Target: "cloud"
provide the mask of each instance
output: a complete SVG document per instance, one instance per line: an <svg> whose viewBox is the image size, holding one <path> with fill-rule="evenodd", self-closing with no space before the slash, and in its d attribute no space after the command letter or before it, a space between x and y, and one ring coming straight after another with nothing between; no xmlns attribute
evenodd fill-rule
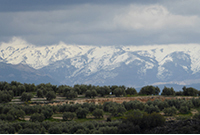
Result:
<svg viewBox="0 0 200 135"><path fill-rule="evenodd" d="M179 28L192 27L196 25L199 21L199 20L198 16L190 16L176 15L171 13L164 7L160 5L140 6L135 5L131 5L129 9L123 13L122 13L114 18L114 23L115 21L116 25L120 27L120 26L131 30L132 29L147 29L149 30L154 29L152 30L160 29Z"/></svg>
<svg viewBox="0 0 200 135"><path fill-rule="evenodd" d="M135 45L158 44L181 43L191 43L200 42L199 35L199 23L200 25L199 15L194 13L188 14L177 12L176 7L180 6L179 9L182 10L179 2L175 0L175 5L173 8L173 4L150 1L146 2L141 0L122 2L118 1L113 4L110 2L105 1L99 2L91 2L90 0L83 2L63 2L63 6L60 1L54 5L55 1L50 1L45 8L45 1L41 5L31 2L33 4L32 8L29 2L22 4L23 10L17 8L12 10L0 10L0 16L1 20L0 23L1 27L0 36L0 41L7 41L15 36L20 37L33 44L40 45L45 45L56 44L62 41L68 44L102 45ZM27 8L23 7L28 4ZM187 12L190 12L189 8Z"/></svg>

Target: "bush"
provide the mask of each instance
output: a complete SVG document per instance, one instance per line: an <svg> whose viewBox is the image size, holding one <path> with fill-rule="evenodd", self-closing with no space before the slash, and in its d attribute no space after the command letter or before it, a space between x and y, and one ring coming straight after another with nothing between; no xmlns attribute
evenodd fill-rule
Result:
<svg viewBox="0 0 200 135"><path fill-rule="evenodd" d="M26 101L27 102L32 100L30 99L34 96L33 95L25 92L23 92L21 96L21 101Z"/></svg>
<svg viewBox="0 0 200 135"><path fill-rule="evenodd" d="M169 108L164 108L163 111L165 115L170 116L175 115L177 111L177 110L174 106Z"/></svg>
<svg viewBox="0 0 200 135"><path fill-rule="evenodd" d="M112 114L112 116L121 116L126 112L126 108L125 110L124 106L118 105L114 106L113 106L109 108L109 112L113 113Z"/></svg>
<svg viewBox="0 0 200 135"><path fill-rule="evenodd" d="M157 106L153 106L152 103L149 107L149 105L146 105L144 111L150 114L154 112L159 112L160 111L158 107Z"/></svg>
<svg viewBox="0 0 200 135"><path fill-rule="evenodd" d="M144 113L138 110L134 110L130 112L122 119L122 123L127 125L131 125L132 124L131 128L132 127L138 126L137 128L138 132L136 133L140 133L140 128L142 132L143 129L144 130L154 128L158 126L160 126L164 125L165 121L165 117L160 114L153 112L155 113L147 114L146 112ZM135 131L134 130L130 130L129 133L135 133Z"/></svg>
<svg viewBox="0 0 200 135"><path fill-rule="evenodd" d="M85 93L85 97L87 97L91 98L92 96L91 90L87 90Z"/></svg>
<svg viewBox="0 0 200 135"><path fill-rule="evenodd" d="M195 107L199 107L200 105L200 98L196 99L195 98L191 98L193 99L191 100L194 106Z"/></svg>
<svg viewBox="0 0 200 135"><path fill-rule="evenodd" d="M51 134L62 134L61 129L57 126L53 125L55 126L51 126L48 130L48 133Z"/></svg>
<svg viewBox="0 0 200 135"><path fill-rule="evenodd" d="M22 129L17 133L22 134L39 134L40 133L39 130L35 129L27 128L23 129Z"/></svg>
<svg viewBox="0 0 200 135"><path fill-rule="evenodd" d="M44 97L43 92L41 89L38 89L37 92L37 97L39 98L43 98Z"/></svg>
<svg viewBox="0 0 200 135"><path fill-rule="evenodd" d="M152 114L148 114L144 113L142 121L140 127L143 129L150 129L155 128L155 127L164 125L165 121L164 115L163 117L161 114L160 114L153 112Z"/></svg>
<svg viewBox="0 0 200 135"><path fill-rule="evenodd" d="M6 114L0 114L0 119L2 120L6 120Z"/></svg>
<svg viewBox="0 0 200 135"><path fill-rule="evenodd" d="M97 94L97 93L95 89L92 89L91 91L91 95L93 98L98 95Z"/></svg>
<svg viewBox="0 0 200 135"><path fill-rule="evenodd" d="M102 86L104 87L99 87L96 89L98 94L100 94L102 97L106 95L110 95L109 94L111 91L109 87L107 86Z"/></svg>
<svg viewBox="0 0 200 135"><path fill-rule="evenodd" d="M25 112L24 111L20 109L20 110L13 108L10 110L9 110L8 114L10 114L15 118L13 119L18 119L19 117L24 118L25 114Z"/></svg>
<svg viewBox="0 0 200 135"><path fill-rule="evenodd" d="M145 104L139 101L135 100L134 101L124 102L123 103L123 104L126 109L127 110L131 110L135 109L144 110L145 105L143 105Z"/></svg>
<svg viewBox="0 0 200 135"><path fill-rule="evenodd" d="M196 113L193 117L193 119L197 119L200 120L200 112Z"/></svg>
<svg viewBox="0 0 200 135"><path fill-rule="evenodd" d="M41 113L44 115L45 119L46 119L50 118L53 114L53 110L49 107L45 107L42 111Z"/></svg>
<svg viewBox="0 0 200 135"><path fill-rule="evenodd" d="M92 115L96 118L100 118L104 116L103 115L104 111L101 109L95 109L92 114L94 114Z"/></svg>
<svg viewBox="0 0 200 135"><path fill-rule="evenodd" d="M83 108L79 107L76 111L77 117L80 118L86 118L86 114L87 115L89 111L85 108Z"/></svg>
<svg viewBox="0 0 200 135"><path fill-rule="evenodd" d="M15 120L13 116L11 114L7 114L6 119L6 120L11 121Z"/></svg>
<svg viewBox="0 0 200 135"><path fill-rule="evenodd" d="M63 112L63 120L66 120L64 121L68 120L72 120L76 117L76 113L69 112L65 112L64 114Z"/></svg>
<svg viewBox="0 0 200 135"><path fill-rule="evenodd" d="M189 110L187 106L181 106L179 110L180 113L185 114L189 113Z"/></svg>
<svg viewBox="0 0 200 135"><path fill-rule="evenodd" d="M56 98L56 95L54 91L49 91L48 93L47 91L46 97L48 101L52 101L51 100Z"/></svg>
<svg viewBox="0 0 200 135"><path fill-rule="evenodd" d="M117 97L120 97L121 95L125 95L125 90L121 88L116 88L113 93L115 93L113 94Z"/></svg>
<svg viewBox="0 0 200 135"><path fill-rule="evenodd" d="M14 95L10 92L6 91L0 91L0 103L6 102L10 102L12 100L13 96Z"/></svg>
<svg viewBox="0 0 200 135"><path fill-rule="evenodd" d="M36 121L40 122L44 121L45 118L43 114L34 113L30 118L31 123L32 122L36 122Z"/></svg>
<svg viewBox="0 0 200 135"><path fill-rule="evenodd" d="M77 92L73 91L75 90L70 90L70 91L66 93L66 98L68 99L72 99L77 97L78 96Z"/></svg>
<svg viewBox="0 0 200 135"><path fill-rule="evenodd" d="M167 102L166 101L156 100L158 99L155 100L152 102L153 106L156 106L156 104L161 111L165 108L168 108L169 106Z"/></svg>

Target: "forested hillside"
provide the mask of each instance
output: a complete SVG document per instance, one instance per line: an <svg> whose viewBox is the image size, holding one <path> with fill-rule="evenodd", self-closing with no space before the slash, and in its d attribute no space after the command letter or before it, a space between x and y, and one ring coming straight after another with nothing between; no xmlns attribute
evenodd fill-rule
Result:
<svg viewBox="0 0 200 135"><path fill-rule="evenodd" d="M136 133L200 133L200 127L199 125L200 121L200 105L199 90L191 87L183 87L181 91L175 92L173 88L166 87L162 90L154 86L143 86L138 93L133 87L118 86L114 85L110 86L98 86L79 84L73 86L61 85L59 86L50 84L50 83L37 85L24 83L24 84L14 81L11 82L0 82L0 133L4 134L7 133L30 133L34 134L53 133L68 133L72 134L76 133L83 134L94 134L101 133L99 134ZM136 100L132 101L123 100L125 101L118 103L114 100L110 101L109 98L115 99L119 98L124 99L133 98L136 97ZM96 100L104 99L104 102L88 102ZM75 103L75 101L83 100L84 98L86 102L79 103ZM137 99L145 98L150 99L147 101L137 100Z"/></svg>

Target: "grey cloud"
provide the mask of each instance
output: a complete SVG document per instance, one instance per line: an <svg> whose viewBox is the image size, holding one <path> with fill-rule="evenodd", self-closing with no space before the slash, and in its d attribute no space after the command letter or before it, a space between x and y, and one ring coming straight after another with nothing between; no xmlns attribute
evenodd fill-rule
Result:
<svg viewBox="0 0 200 135"><path fill-rule="evenodd" d="M190 15L200 15L200 7L199 9L200 1L198 0L168 0L166 1L162 1L162 4L171 12L176 14L187 15L185 16Z"/></svg>
<svg viewBox="0 0 200 135"><path fill-rule="evenodd" d="M176 7L183 10L180 2L174 0L174 6L168 2L151 0L149 1L141 0L129 1L121 1L117 0L113 1L109 1L105 0L101 1L94 1L88 0L84 1L80 0L54 1L50 0L30 1L23 2L23 0L16 1L8 0L8 2L2 1L0 0L0 15L1 20L0 24L2 26L0 33L0 41L7 41L14 36L18 36L33 44L40 45L45 45L56 44L62 41L68 44L104 45L137 45L158 44L199 42L199 26L200 22L198 14L188 9L186 13L176 11ZM164 16L160 15L163 19L153 15L149 18L149 14L145 12L143 14L139 12L135 15L137 8L142 9L144 7L153 5L164 7L169 13ZM158 20L162 22L159 28L157 24L153 24ZM2 5L9 7L7 10L1 8ZM143 26L139 28L133 27L139 24ZM14 6L13 10L10 6L16 4L20 7ZM116 17L120 18L116 21ZM182 5L186 5L186 3ZM132 7L136 7L136 9Z"/></svg>
<svg viewBox="0 0 200 135"><path fill-rule="evenodd" d="M43 11L56 10L65 9L66 6L73 6L86 4L107 5L107 4L112 5L127 5L132 3L139 4L154 4L160 1L158 0L128 0L124 1L120 0L0 0L0 12L6 12L31 11Z"/></svg>

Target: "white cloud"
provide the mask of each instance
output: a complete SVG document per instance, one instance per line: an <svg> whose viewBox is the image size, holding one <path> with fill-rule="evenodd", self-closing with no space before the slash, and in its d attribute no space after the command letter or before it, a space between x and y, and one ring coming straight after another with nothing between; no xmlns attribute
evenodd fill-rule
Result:
<svg viewBox="0 0 200 135"><path fill-rule="evenodd" d="M157 30L165 28L178 28L193 27L197 25L199 21L199 20L198 16L186 16L174 14L169 12L164 6L158 5L151 5L145 6L131 5L128 10L125 11L125 12L115 16L114 21L116 25L116 26L120 27L120 26L125 28L128 29L146 29L150 30L153 29Z"/></svg>

